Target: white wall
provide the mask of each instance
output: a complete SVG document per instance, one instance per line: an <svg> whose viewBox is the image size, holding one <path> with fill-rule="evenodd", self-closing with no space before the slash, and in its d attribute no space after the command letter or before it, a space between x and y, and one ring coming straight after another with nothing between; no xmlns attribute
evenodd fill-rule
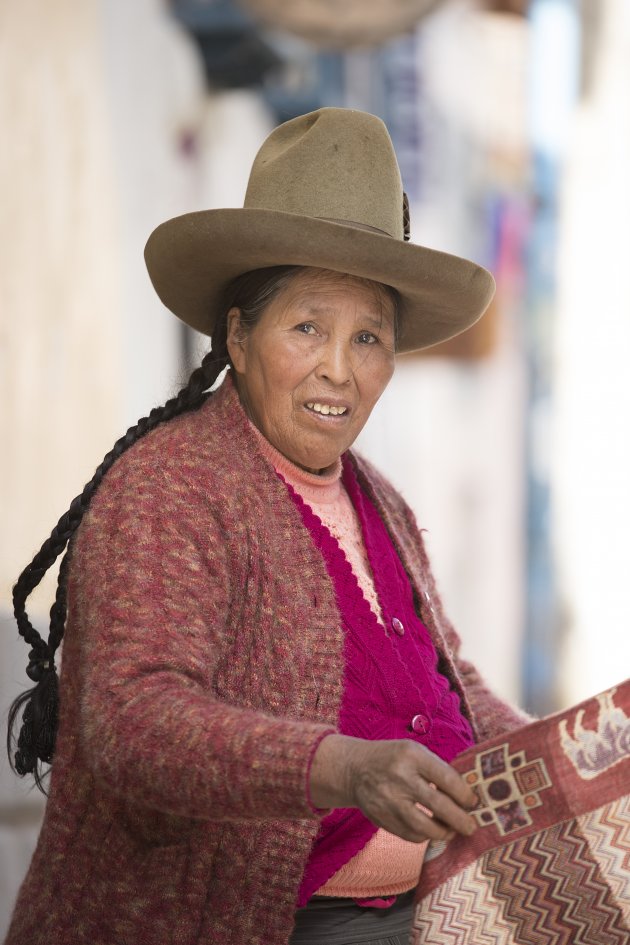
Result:
<svg viewBox="0 0 630 945"><path fill-rule="evenodd" d="M628 630L628 576L630 572L630 280L627 273L630 257L630 112L627 105L630 82L630 6L611 0L601 0L602 27L597 45L592 87L578 109L567 167L560 249L560 300L554 357L557 407L554 420L554 534L566 627L560 673L564 702L574 703L625 679L630 671L630 634Z"/></svg>
<svg viewBox="0 0 630 945"><path fill-rule="evenodd" d="M160 0L57 0L0 4L0 121L4 130L0 159L0 241L3 259L0 275L0 382L2 386L0 489L2 504L0 679L3 721L10 702L26 686L27 648L19 638L9 613L10 587L115 440L135 420L172 393L181 376L181 332L176 321L158 302L144 269L142 250L150 230L165 218L198 206L200 154L185 155L182 138L200 133L204 107L200 67L188 41L175 28ZM0 939L6 929L13 900L34 846L43 804L40 795L9 773L5 753L0 751ZM30 612L42 628L55 591L52 576L33 597Z"/></svg>

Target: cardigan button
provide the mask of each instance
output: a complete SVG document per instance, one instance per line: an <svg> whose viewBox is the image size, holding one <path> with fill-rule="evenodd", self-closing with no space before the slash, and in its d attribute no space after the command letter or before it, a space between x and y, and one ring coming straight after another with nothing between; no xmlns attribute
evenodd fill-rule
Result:
<svg viewBox="0 0 630 945"><path fill-rule="evenodd" d="M394 617L391 622L394 630L399 636L403 636L405 632L404 624L396 617Z"/></svg>
<svg viewBox="0 0 630 945"><path fill-rule="evenodd" d="M421 714L417 714L412 720L411 725L412 730L417 734L421 735L427 733L429 726L429 720L425 715Z"/></svg>

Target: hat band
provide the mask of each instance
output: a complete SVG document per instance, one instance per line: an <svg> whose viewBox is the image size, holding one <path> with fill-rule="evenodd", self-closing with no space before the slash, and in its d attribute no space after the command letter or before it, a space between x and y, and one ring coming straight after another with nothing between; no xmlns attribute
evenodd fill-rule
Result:
<svg viewBox="0 0 630 945"><path fill-rule="evenodd" d="M327 222L331 222L342 225L349 226L376 233L387 236L390 238L395 238L388 232L376 227L348 220L324 217L317 217L317 219L321 219ZM403 192L403 206L402 210L403 224L403 240L406 242L410 240L410 217L409 202L407 194Z"/></svg>
<svg viewBox="0 0 630 945"><path fill-rule="evenodd" d="M318 217L315 219L320 219L326 222L333 222L333 223L373 232L393 238L387 231L368 225L349 220L323 217Z"/></svg>

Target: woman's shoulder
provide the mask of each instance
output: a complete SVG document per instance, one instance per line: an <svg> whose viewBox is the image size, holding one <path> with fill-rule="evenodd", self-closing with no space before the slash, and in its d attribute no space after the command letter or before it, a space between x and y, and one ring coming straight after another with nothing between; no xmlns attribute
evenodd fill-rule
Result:
<svg viewBox="0 0 630 945"><path fill-rule="evenodd" d="M240 446L247 435L247 422L230 391L222 387L210 395L201 406L161 423L130 446L115 463L111 470L116 476L157 480L195 478L202 475L207 485L210 476L220 474L222 470L237 470L246 451Z"/></svg>
<svg viewBox="0 0 630 945"><path fill-rule="evenodd" d="M207 504L215 499L223 506L231 505L237 496L245 492L252 477L248 467L251 463L251 451L248 446L247 420L229 395L220 388L198 408L164 422L136 441L119 456L104 476L91 504L94 511L114 514L116 509L131 503L137 508L140 503L167 516L174 505L188 504L192 515L199 502Z"/></svg>
<svg viewBox="0 0 630 945"><path fill-rule="evenodd" d="M401 493L377 467L363 455L352 451L350 458L354 465L360 485L367 491L372 501L388 510L388 512L403 516L407 521L415 523L415 515Z"/></svg>

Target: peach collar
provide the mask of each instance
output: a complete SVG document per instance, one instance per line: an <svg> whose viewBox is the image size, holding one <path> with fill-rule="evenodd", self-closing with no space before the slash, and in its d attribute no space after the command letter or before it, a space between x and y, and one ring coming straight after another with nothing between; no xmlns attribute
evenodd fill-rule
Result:
<svg viewBox="0 0 630 945"><path fill-rule="evenodd" d="M341 494L342 486L341 480L342 464L340 457L319 475L308 472L292 462L276 449L253 423L249 420L250 425L259 443L262 452L276 470L302 497L306 501L327 504L336 502Z"/></svg>

